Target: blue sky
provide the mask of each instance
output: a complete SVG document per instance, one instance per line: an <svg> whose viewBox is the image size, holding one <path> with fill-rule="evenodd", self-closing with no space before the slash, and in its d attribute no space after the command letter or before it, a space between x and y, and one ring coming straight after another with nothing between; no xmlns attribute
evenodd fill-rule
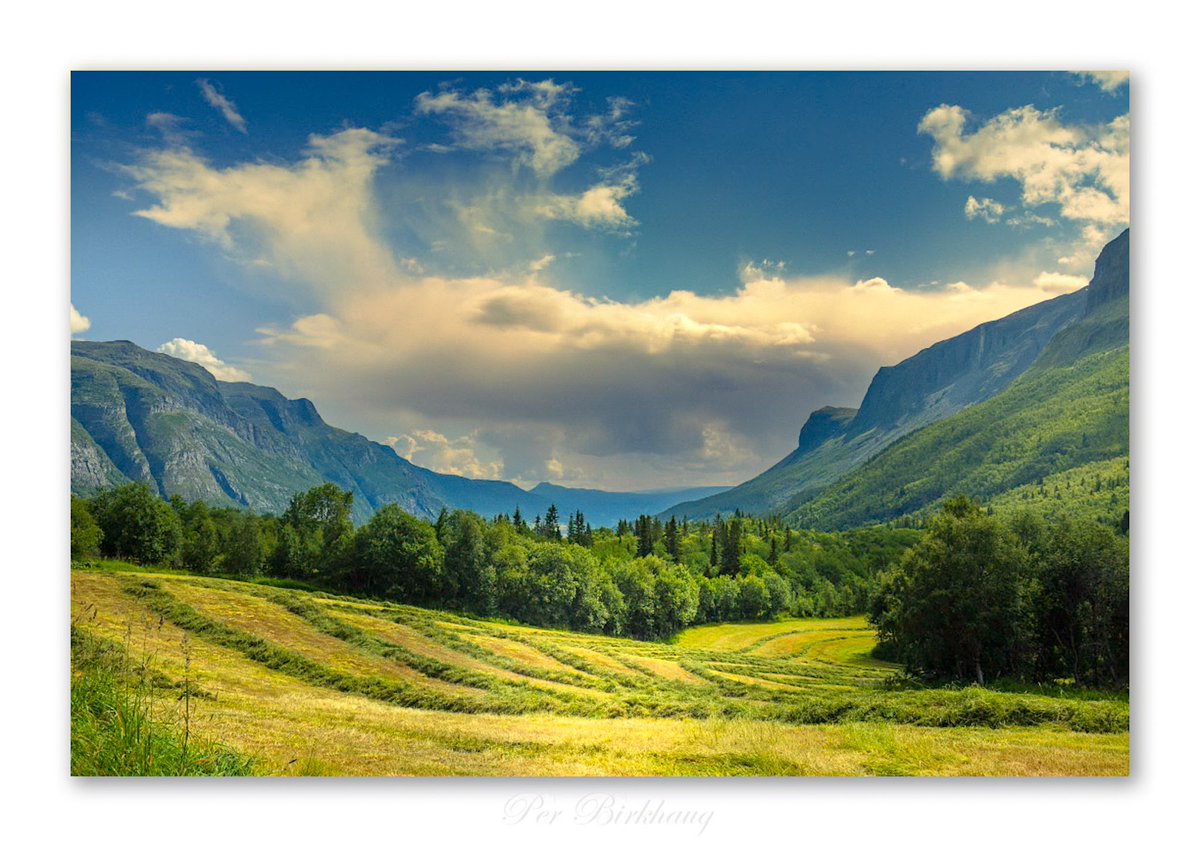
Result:
<svg viewBox="0 0 1200 847"><path fill-rule="evenodd" d="M1129 223L1128 89L1120 75L1053 73L138 73L74 73L72 81L72 301L78 338L123 338L205 364L220 378L247 378L313 399L329 422L390 443L419 464L469 475L616 488L740 482L784 456L809 411L826 404L856 405L874 371L951 334L1086 283L1098 247Z"/></svg>

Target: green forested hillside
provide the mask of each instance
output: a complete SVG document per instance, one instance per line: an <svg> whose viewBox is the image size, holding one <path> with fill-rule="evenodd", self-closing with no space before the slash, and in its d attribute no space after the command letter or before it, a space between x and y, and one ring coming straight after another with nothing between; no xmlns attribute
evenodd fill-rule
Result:
<svg viewBox="0 0 1200 847"><path fill-rule="evenodd" d="M995 513L1002 516L1029 509L1049 520L1066 517L1095 522L1123 529L1122 522L1127 519L1130 496L1130 471L1128 455L1107 460L1094 462L1046 477L1039 481L1015 488L989 501L989 505Z"/></svg>
<svg viewBox="0 0 1200 847"><path fill-rule="evenodd" d="M960 494L987 499L1058 473L1095 462L1127 456L1129 441L1129 355L1127 347L1093 353L1068 366L1034 369L996 397L915 432L856 469L809 502L796 504L787 514L793 523L816 528L842 528L884 521L915 512L944 497Z"/></svg>

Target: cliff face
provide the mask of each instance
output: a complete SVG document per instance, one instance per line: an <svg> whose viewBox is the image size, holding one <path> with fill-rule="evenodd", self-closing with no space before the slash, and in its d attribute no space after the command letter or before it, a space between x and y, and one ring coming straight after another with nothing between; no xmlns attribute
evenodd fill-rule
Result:
<svg viewBox="0 0 1200 847"><path fill-rule="evenodd" d="M880 368L870 385L858 414L847 430L851 437L873 429L910 431L995 395L1031 366L1051 339L1060 331L1081 318L1085 310L1087 294L1086 288L1021 310L998 320L982 324L962 334L935 344L894 366Z"/></svg>
<svg viewBox="0 0 1200 847"><path fill-rule="evenodd" d="M1092 314L1108 303L1128 298L1130 289L1130 253L1129 236L1130 232L1127 228L1122 234L1105 246L1097 259L1093 278L1087 289L1087 314Z"/></svg>

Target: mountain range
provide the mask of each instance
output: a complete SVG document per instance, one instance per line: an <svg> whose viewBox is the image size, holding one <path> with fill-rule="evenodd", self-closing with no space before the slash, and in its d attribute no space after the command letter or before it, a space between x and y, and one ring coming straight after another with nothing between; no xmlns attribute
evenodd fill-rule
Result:
<svg viewBox="0 0 1200 847"><path fill-rule="evenodd" d="M716 487L626 493L569 488L544 482L528 491L506 481L469 479L435 472L409 462L391 448L327 424L308 399L288 399L271 387L219 381L201 366L140 348L128 341L72 342L71 437L72 491L82 494L129 481L145 482L161 495L270 512L282 512L294 493L328 481L354 493L354 519L361 523L385 503L396 503L414 515L433 518L441 509L465 508L487 516L520 508L528 520L555 504L562 519L579 509L595 527L644 514L708 517L715 513L780 514L800 526L833 529L879 522L922 511L944 496L960 492L987 499L1074 469L1105 468L1129 452L1129 230L1103 248L1088 286L980 325L876 372L859 408L824 407L812 413L801 428L796 449L759 476L731 489Z"/></svg>
<svg viewBox="0 0 1200 847"><path fill-rule="evenodd" d="M578 509L595 526L613 525L619 518L658 511L681 499L706 496L724 489L711 487L644 492L610 492L570 488L544 483L528 491L507 481L471 479L435 472L409 462L387 446L327 424L309 399L288 399L275 389L242 382L219 382L202 366L144 349L128 341L97 342L73 341L71 361L71 490L80 495L131 481L143 482L161 495L261 511L282 512L293 494L329 481L354 494L353 518L360 523L386 503L395 503L416 516L435 517L441 509L463 508L488 516L520 508L529 521L554 503L563 519Z"/></svg>

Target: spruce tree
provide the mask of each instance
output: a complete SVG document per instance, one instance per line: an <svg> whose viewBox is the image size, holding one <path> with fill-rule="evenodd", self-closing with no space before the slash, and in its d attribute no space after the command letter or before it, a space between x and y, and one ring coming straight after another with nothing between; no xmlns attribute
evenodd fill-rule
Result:
<svg viewBox="0 0 1200 847"><path fill-rule="evenodd" d="M542 526L544 536L549 540L562 540L561 531L559 525L559 517L556 505L552 503L548 508Z"/></svg>
<svg viewBox="0 0 1200 847"><path fill-rule="evenodd" d="M668 554L677 563L681 562L680 543L678 527L675 519L673 515L666 526L665 535L665 542Z"/></svg>

